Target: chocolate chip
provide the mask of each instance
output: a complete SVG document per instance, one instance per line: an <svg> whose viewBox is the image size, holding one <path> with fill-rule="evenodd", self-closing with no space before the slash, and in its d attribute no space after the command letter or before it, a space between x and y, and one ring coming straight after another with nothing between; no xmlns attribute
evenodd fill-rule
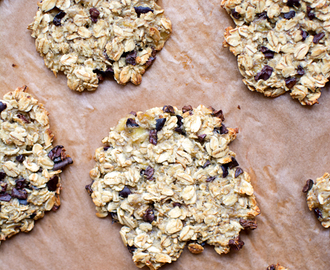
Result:
<svg viewBox="0 0 330 270"><path fill-rule="evenodd" d="M109 65L105 71L100 70L96 69L92 71L97 74L99 81L103 81L105 77L112 77L114 73L113 69L112 69ZM108 61L111 59L107 59Z"/></svg>
<svg viewBox="0 0 330 270"><path fill-rule="evenodd" d="M69 157L66 158L66 159L58 163L55 163L53 169L54 171L62 169L68 165L73 163L73 160Z"/></svg>
<svg viewBox="0 0 330 270"><path fill-rule="evenodd" d="M226 178L228 175L228 167L223 165L221 165L221 168L223 172L222 177L222 178Z"/></svg>
<svg viewBox="0 0 330 270"><path fill-rule="evenodd" d="M313 20L315 18L315 14L310 6L307 6L307 15L310 20Z"/></svg>
<svg viewBox="0 0 330 270"><path fill-rule="evenodd" d="M154 130L150 130L149 133L149 142L154 145L157 145L157 131L155 128Z"/></svg>
<svg viewBox="0 0 330 270"><path fill-rule="evenodd" d="M201 143L203 143L206 137L206 134L200 134L202 135L198 135L198 141Z"/></svg>
<svg viewBox="0 0 330 270"><path fill-rule="evenodd" d="M202 167L204 169L211 164L211 163L208 159Z"/></svg>
<svg viewBox="0 0 330 270"><path fill-rule="evenodd" d="M36 213L32 213L29 218L33 219L36 215Z"/></svg>
<svg viewBox="0 0 330 270"><path fill-rule="evenodd" d="M300 6L300 0L288 0L287 3L288 6L291 7L295 7L293 6L298 7Z"/></svg>
<svg viewBox="0 0 330 270"><path fill-rule="evenodd" d="M234 169L232 168L239 166L239 164L235 158L233 157L232 156L231 160L232 161L226 164L224 165L227 165L230 169Z"/></svg>
<svg viewBox="0 0 330 270"><path fill-rule="evenodd" d="M22 178L20 178L15 181L16 185L15 185L17 189L22 189L27 187L28 185L26 181L26 179Z"/></svg>
<svg viewBox="0 0 330 270"><path fill-rule="evenodd" d="M219 130L220 132L220 134L228 134L229 131L228 130L224 124L222 123L221 122L221 126Z"/></svg>
<svg viewBox="0 0 330 270"><path fill-rule="evenodd" d="M323 32L319 32L321 33L316 34L313 39L313 43L315 44L319 43L320 40L324 37L325 37L325 33Z"/></svg>
<svg viewBox="0 0 330 270"><path fill-rule="evenodd" d="M27 205L28 203L26 199L18 199L19 203L19 204L23 205Z"/></svg>
<svg viewBox="0 0 330 270"><path fill-rule="evenodd" d="M305 186L304 186L302 191L303 193L307 193L310 189L312 189L314 183L312 179L308 179L306 182Z"/></svg>
<svg viewBox="0 0 330 270"><path fill-rule="evenodd" d="M126 186L123 188L124 189L119 192L119 196L124 197L122 198L126 198L132 193L130 189Z"/></svg>
<svg viewBox="0 0 330 270"><path fill-rule="evenodd" d="M241 226L245 229L253 230L257 228L257 224L255 220L250 220L240 219L239 223L240 223Z"/></svg>
<svg viewBox="0 0 330 270"><path fill-rule="evenodd" d="M110 212L110 216L112 220L112 223L117 223L119 221L118 218L117 212Z"/></svg>
<svg viewBox="0 0 330 270"><path fill-rule="evenodd" d="M93 193L92 186L93 182L94 184L94 179L90 184L86 185L85 188L89 195L90 195Z"/></svg>
<svg viewBox="0 0 330 270"><path fill-rule="evenodd" d="M211 177L211 176L207 178L206 181L207 182L213 182L216 178L216 176Z"/></svg>
<svg viewBox="0 0 330 270"><path fill-rule="evenodd" d="M181 207L181 203L175 202L173 202L172 206L173 204L173 207Z"/></svg>
<svg viewBox="0 0 330 270"><path fill-rule="evenodd" d="M11 193L11 197L21 199L27 199L28 195L26 190L25 189L21 190L19 190L15 188L13 188Z"/></svg>
<svg viewBox="0 0 330 270"><path fill-rule="evenodd" d="M294 77L290 77L286 79L285 82L286 86L290 89L292 89L297 82L297 79Z"/></svg>
<svg viewBox="0 0 330 270"><path fill-rule="evenodd" d="M239 167L237 167L235 171L235 177L236 179L239 175L243 174L244 171Z"/></svg>
<svg viewBox="0 0 330 270"><path fill-rule="evenodd" d="M231 12L232 17L235 19L239 19L240 17L240 15L234 8Z"/></svg>
<svg viewBox="0 0 330 270"><path fill-rule="evenodd" d="M0 181L0 193L5 193L7 189L7 183Z"/></svg>
<svg viewBox="0 0 330 270"><path fill-rule="evenodd" d="M47 183L48 184L46 184L49 191L56 191L57 187L58 181L59 180L57 175L55 175L51 177Z"/></svg>
<svg viewBox="0 0 330 270"><path fill-rule="evenodd" d="M292 10L288 12L283 14L283 17L286 19L290 19L294 17L295 17L295 11Z"/></svg>
<svg viewBox="0 0 330 270"><path fill-rule="evenodd" d="M54 25L56 26L60 26L61 24L61 20L66 14L65 12L61 11L56 15L55 16L53 20Z"/></svg>
<svg viewBox="0 0 330 270"><path fill-rule="evenodd" d="M110 147L111 146L107 146L102 149L105 151L107 151Z"/></svg>
<svg viewBox="0 0 330 270"><path fill-rule="evenodd" d="M21 163L25 160L25 156L23 155L19 155L17 156L16 157L16 162L17 160L20 164Z"/></svg>
<svg viewBox="0 0 330 270"><path fill-rule="evenodd" d="M244 246L244 242L240 240L240 238L238 235L236 238L229 240L229 246L232 246L230 247L237 249L235 250L239 250Z"/></svg>
<svg viewBox="0 0 330 270"><path fill-rule="evenodd" d="M270 265L269 268L268 266L266 270L276 270L276 266L274 265Z"/></svg>
<svg viewBox="0 0 330 270"><path fill-rule="evenodd" d="M307 39L308 33L307 32L301 29L300 32L301 30L302 41L305 41L306 37Z"/></svg>
<svg viewBox="0 0 330 270"><path fill-rule="evenodd" d="M304 75L305 73L305 72L302 66L300 65L298 65L297 70L297 74L300 75Z"/></svg>
<svg viewBox="0 0 330 270"><path fill-rule="evenodd" d="M60 208L60 205L56 205L54 204L51 210L55 212Z"/></svg>
<svg viewBox="0 0 330 270"><path fill-rule="evenodd" d="M137 249L134 245L132 246L127 245L127 248L130 253L133 254L136 249Z"/></svg>
<svg viewBox="0 0 330 270"><path fill-rule="evenodd" d="M28 117L22 114L18 113L17 116L18 118L22 120L26 123L30 123L30 120L26 118Z"/></svg>
<svg viewBox="0 0 330 270"><path fill-rule="evenodd" d="M155 220L155 218L153 210L150 208L148 208L144 214L143 216L143 220L150 223Z"/></svg>
<svg viewBox="0 0 330 270"><path fill-rule="evenodd" d="M270 78L273 71L273 68L267 65L265 65L265 67L258 73L257 74L254 78L255 78L255 81L259 81L261 79L265 81L269 79Z"/></svg>
<svg viewBox="0 0 330 270"><path fill-rule="evenodd" d="M156 130L159 131L163 128L166 121L166 118L158 118L160 119L156 119Z"/></svg>
<svg viewBox="0 0 330 270"><path fill-rule="evenodd" d="M152 167L148 166L147 167L144 171L144 175L148 180L152 180L153 179L154 169Z"/></svg>
<svg viewBox="0 0 330 270"><path fill-rule="evenodd" d="M6 177L6 173L1 171L0 172L0 180L4 179Z"/></svg>
<svg viewBox="0 0 330 270"><path fill-rule="evenodd" d="M126 122L126 127L130 128L134 127L138 127L140 126L136 123L135 119L131 118L128 118Z"/></svg>
<svg viewBox="0 0 330 270"><path fill-rule="evenodd" d="M135 11L136 12L138 17L140 17L141 14L144 14L149 12L153 12L153 10L152 9L148 7L138 6L139 7L134 7Z"/></svg>
<svg viewBox="0 0 330 270"><path fill-rule="evenodd" d="M183 135L185 135L186 134L184 129L183 122L183 117L179 115L176 115L177 119L177 126L174 130L179 133Z"/></svg>
<svg viewBox="0 0 330 270"><path fill-rule="evenodd" d="M223 110L217 110L219 111L214 110L216 111L213 111L212 116L219 118L223 121L225 120L224 115L222 111Z"/></svg>
<svg viewBox="0 0 330 270"><path fill-rule="evenodd" d="M257 18L262 19L267 19L268 18L267 13L265 10L264 12L257 14Z"/></svg>
<svg viewBox="0 0 330 270"><path fill-rule="evenodd" d="M9 201L11 200L11 196L7 193L2 193L4 194L0 194L0 201L10 202Z"/></svg>
<svg viewBox="0 0 330 270"><path fill-rule="evenodd" d="M156 58L157 57L151 57L153 56L149 57L146 63L145 62L146 68L145 66L146 69L151 66L154 61Z"/></svg>
<svg viewBox="0 0 330 270"><path fill-rule="evenodd" d="M193 111L193 109L191 105L187 105L182 108L182 112L184 113L188 111Z"/></svg>
<svg viewBox="0 0 330 270"><path fill-rule="evenodd" d="M319 208L315 208L314 211L315 214L317 218L322 218L322 213L320 209Z"/></svg>
<svg viewBox="0 0 330 270"><path fill-rule="evenodd" d="M0 113L7 108L7 104L0 101Z"/></svg>
<svg viewBox="0 0 330 270"><path fill-rule="evenodd" d="M100 14L100 12L95 8L90 8L89 12L91 17L92 22L95 23L96 23Z"/></svg>
<svg viewBox="0 0 330 270"><path fill-rule="evenodd" d="M266 47L264 46L263 45L260 49L260 50L264 55L266 59L272 59L274 56L275 52L273 51L272 51Z"/></svg>
<svg viewBox="0 0 330 270"><path fill-rule="evenodd" d="M135 66L136 64L137 51L135 50L130 52L129 52L125 59L127 64L129 64Z"/></svg>
<svg viewBox="0 0 330 270"><path fill-rule="evenodd" d="M175 114L174 108L173 107L169 105L165 105L162 110L163 110L164 114L165 113Z"/></svg>
<svg viewBox="0 0 330 270"><path fill-rule="evenodd" d="M66 158L66 156L64 148L62 145L57 145L48 153L48 157L55 162L55 163L60 162Z"/></svg>

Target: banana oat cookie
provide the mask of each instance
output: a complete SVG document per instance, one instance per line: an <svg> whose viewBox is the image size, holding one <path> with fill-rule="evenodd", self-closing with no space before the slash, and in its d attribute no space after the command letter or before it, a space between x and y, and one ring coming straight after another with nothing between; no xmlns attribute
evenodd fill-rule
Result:
<svg viewBox="0 0 330 270"><path fill-rule="evenodd" d="M279 264L275 264L277 265L271 265L267 267L267 270L289 270L289 269L284 267Z"/></svg>
<svg viewBox="0 0 330 270"><path fill-rule="evenodd" d="M224 45L237 57L238 65L240 72L244 78L243 81L251 91L258 91L269 97L276 97L288 92L303 105L312 105L318 102L321 92L321 88L325 86L330 74L330 53L329 49L330 25L330 7L328 1L288 0L281 1L273 0L222 0L221 6L230 14L236 24L236 28L230 27L226 29Z"/></svg>
<svg viewBox="0 0 330 270"><path fill-rule="evenodd" d="M69 88L80 92L85 90L92 91L96 90L99 82L106 76L112 75L118 83L123 85L130 81L134 84L140 84L145 71L155 59L156 52L161 50L171 33L171 23L169 19L165 18L163 9L156 4L156 0L44 0L38 3L39 8L33 22L28 27L32 32L32 37L36 38L35 44L37 50L44 59L45 65L52 70L55 75L62 70L66 76Z"/></svg>
<svg viewBox="0 0 330 270"><path fill-rule="evenodd" d="M202 253L204 244L214 245L217 254L228 253L231 247L239 250L244 245L239 236L239 232L244 229L255 229L257 225L255 219L259 212L248 173L241 168L235 158L235 153L231 151L228 146L236 137L237 130L225 127L222 122L224 118L221 110L217 111L201 106L195 109L188 105L179 110L175 107L169 106L151 109L145 112L132 112L129 116L122 118L116 126L110 129L109 136L103 139L104 147L98 148L95 154L96 166L89 172L93 182L86 187L96 207L98 217L110 216L123 225L120 232L122 240L132 254L134 263L141 268L146 265L151 269L157 269L164 264L177 260L185 246L194 254Z"/></svg>
<svg viewBox="0 0 330 270"><path fill-rule="evenodd" d="M310 211L314 211L314 212L318 219L321 223L323 227L328 228L330 227L330 173L325 173L321 178L317 178L315 184L312 179L307 180L306 184L303 189L303 193L307 193L307 203Z"/></svg>
<svg viewBox="0 0 330 270"><path fill-rule="evenodd" d="M67 156L63 147L59 145L54 147L52 144L53 138L49 125L48 112L44 109L43 105L26 92L26 86L6 94L0 102L0 190L0 242L22 231L27 232L33 229L34 225L34 221L43 217L46 211L57 210L60 205L60 200L59 196L61 188L60 179L59 175L64 167L72 162L71 158Z"/></svg>

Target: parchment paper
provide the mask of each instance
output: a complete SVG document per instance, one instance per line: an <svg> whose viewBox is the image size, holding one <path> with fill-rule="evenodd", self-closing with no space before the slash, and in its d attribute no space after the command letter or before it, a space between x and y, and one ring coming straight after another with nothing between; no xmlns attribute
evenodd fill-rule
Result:
<svg viewBox="0 0 330 270"><path fill-rule="evenodd" d="M324 229L307 207L305 196L301 191L307 179L321 177L325 171L330 172L330 139L330 98L329 87L323 90L319 105L304 107L287 95L274 99L265 98L261 94L250 92L241 80L235 57L222 45L224 29L234 23L220 6L220 0L199 1L195 0L184 1L170 0L159 1L173 25L173 33L151 68L144 74L141 86L129 84L124 87L111 80L104 81L95 92L76 93L66 86L66 78L62 73L56 78L44 65L43 60L35 50L34 41L26 27L33 20L37 7L37 0L0 0L0 95L26 84L30 92L42 102L50 113L51 127L56 136L55 143L64 145L75 163L62 174L63 191L61 195L62 205L58 212L46 214L29 234L21 233L6 241L0 247L0 269L137 269L131 259L131 255L121 241L119 234L120 225L111 224L111 218L101 219L96 217L93 203L83 186L90 183L89 171L94 165L93 155L96 148L101 146L101 139L107 135L110 127L115 125L119 119L131 111L145 110L156 106L173 105L180 107L187 105L197 106L201 104L224 110L226 127L239 127L240 133L231 146L241 167L250 173L258 202L262 213L257 219L259 228L249 233L243 233L241 237L245 244L242 250L219 256L210 246L201 255L191 255L186 248L177 262L164 266L162 270L195 269L252 269L261 270L276 262L293 269L311 269L324 270L330 268L329 240L329 230Z"/></svg>

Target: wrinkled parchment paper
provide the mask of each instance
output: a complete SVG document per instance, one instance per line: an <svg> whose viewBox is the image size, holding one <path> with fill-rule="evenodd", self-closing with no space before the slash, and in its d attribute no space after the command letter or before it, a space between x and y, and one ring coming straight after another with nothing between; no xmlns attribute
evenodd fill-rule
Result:
<svg viewBox="0 0 330 270"><path fill-rule="evenodd" d="M119 269L137 269L131 259L131 255L121 241L118 224L111 224L111 218L100 219L95 216L94 204L83 187L90 182L89 171L94 165L93 155L96 148L101 146L101 139L107 135L110 127L115 125L119 119L131 111L145 110L156 106L173 105L180 107L187 105L197 106L201 104L224 110L226 127L239 127L240 133L231 146L241 167L250 173L261 213L257 218L258 226L256 230L240 235L245 244L239 252L233 251L226 255L219 255L209 246L201 255L194 255L185 250L177 262L162 267L163 270L200 269L242 269L263 270L270 264L279 263L292 269L309 269L324 270L330 268L329 230L324 229L316 219L313 213L308 211L305 196L301 191L307 179L321 177L325 171L330 172L330 99L329 86L324 89L319 104L312 107L304 107L287 95L274 99L265 98L261 94L250 92L241 81L235 57L222 45L224 29L234 23L220 6L220 0L201 1L195 0L186 1L166 0L158 1L173 24L173 33L151 68L144 74L141 86L128 85L120 86L113 80L104 81L95 92L76 93L66 86L66 78L62 73L56 78L45 66L35 49L34 42L26 28L33 18L37 9L37 0L0 0L0 95L26 84L30 93L39 99L50 113L51 127L56 136L55 144L63 144L75 162L62 175L63 190L61 196L62 206L57 212L47 213L43 219L36 222L35 228L29 233L21 233L2 243L0 247L0 269Z"/></svg>

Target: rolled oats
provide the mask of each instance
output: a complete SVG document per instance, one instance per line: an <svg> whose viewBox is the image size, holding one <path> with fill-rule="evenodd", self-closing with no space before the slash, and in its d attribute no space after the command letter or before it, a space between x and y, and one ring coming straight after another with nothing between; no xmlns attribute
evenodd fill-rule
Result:
<svg viewBox="0 0 330 270"><path fill-rule="evenodd" d="M72 159L66 155L63 146L52 146L53 135L50 130L48 118L48 113L44 108L42 104L26 92L27 87L22 87L6 94L0 102L0 124L0 213L0 242L22 231L27 232L33 229L35 220L42 218L46 211L57 210L60 205L60 200L59 196L61 189L60 178L61 169L54 169L55 165L65 161L72 164Z"/></svg>
<svg viewBox="0 0 330 270"><path fill-rule="evenodd" d="M85 90L92 91L96 90L99 82L103 80L105 76L112 75L119 84L125 84L130 81L134 84L140 84L145 71L155 59L156 52L161 50L171 33L171 21L164 16L164 11L156 4L156 0L92 0L42 0L38 5L38 10L33 22L27 28L32 31L32 37L36 38L35 43L37 50L44 59L45 65L52 70L55 75L62 70L66 76L69 88L80 92Z"/></svg>
<svg viewBox="0 0 330 270"><path fill-rule="evenodd" d="M295 1L287 0L283 1L271 0L222 0L221 6L232 16L237 28L226 28L224 45L237 57L239 70L243 77L243 81L251 91L258 91L269 97L276 97L288 92L303 105L312 105L318 102L321 92L321 88L325 86L330 74L329 33L330 17L330 7L327 1L313 1L303 0Z"/></svg>
<svg viewBox="0 0 330 270"><path fill-rule="evenodd" d="M239 232L243 229L255 229L257 225L254 219L260 212L255 199L249 175L240 168L235 158L235 153L229 150L229 143L235 139L237 130L225 127L222 123L224 118L222 112L207 108L202 105L195 109L188 105L181 110L171 106L151 109L145 112L132 113L118 123L102 141L106 146L97 149L95 153L96 166L89 172L93 182L86 187L96 207L98 217L105 217L109 215L123 225L120 232L123 242L133 255L133 260L139 268L147 266L151 269L157 269L164 264L177 260L186 244L192 253L201 253L205 243L215 246L216 253L228 253L231 246L239 250L244 244L239 237Z"/></svg>
<svg viewBox="0 0 330 270"><path fill-rule="evenodd" d="M318 219L321 223L323 227L328 228L330 227L330 173L326 173L320 178L316 179L315 184L310 178L304 187L303 192L307 193L307 203L310 211L314 211L314 212Z"/></svg>

